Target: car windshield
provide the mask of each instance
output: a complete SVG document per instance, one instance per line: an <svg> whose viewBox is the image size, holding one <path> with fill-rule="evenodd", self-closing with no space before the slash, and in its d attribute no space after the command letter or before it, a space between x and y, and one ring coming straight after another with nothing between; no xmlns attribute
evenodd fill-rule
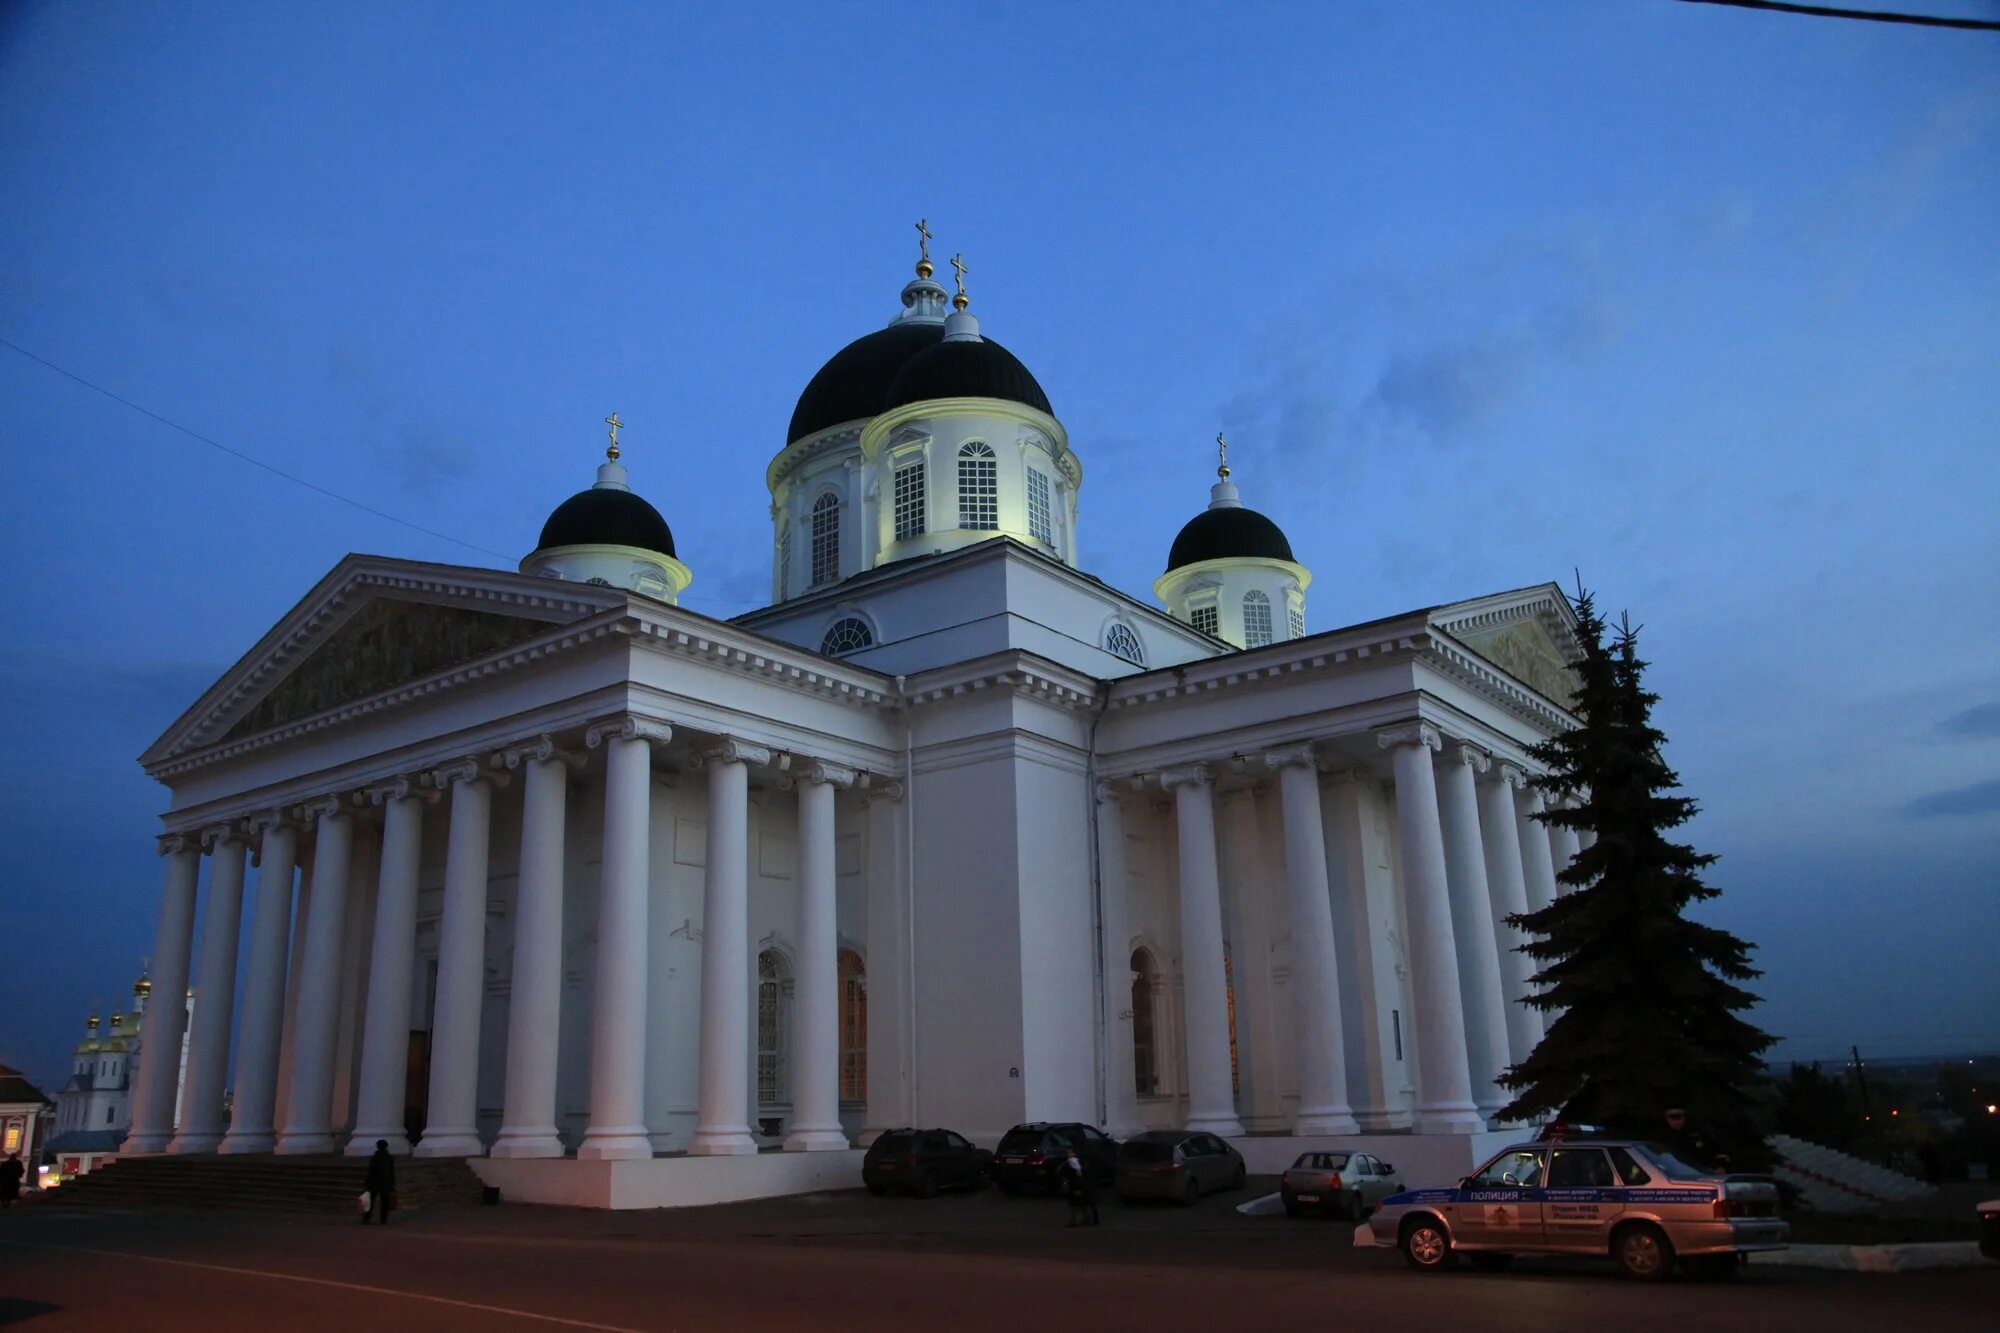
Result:
<svg viewBox="0 0 2000 1333"><path fill-rule="evenodd" d="M1009 1131L999 1143L998 1151L1004 1153L1022 1153L1035 1151L1041 1148L1044 1140L1044 1131L1018 1128Z"/></svg>
<svg viewBox="0 0 2000 1333"><path fill-rule="evenodd" d="M1346 1153L1307 1152L1301 1154L1294 1164L1294 1169L1328 1171L1339 1171L1346 1168L1350 1159Z"/></svg>
<svg viewBox="0 0 2000 1333"><path fill-rule="evenodd" d="M1135 1141L1124 1143L1119 1154L1123 1159L1138 1162L1163 1162L1172 1160L1175 1145L1167 1142L1151 1141Z"/></svg>
<svg viewBox="0 0 2000 1333"><path fill-rule="evenodd" d="M1690 1164L1678 1158L1669 1149L1657 1144L1647 1143L1642 1145L1645 1156L1656 1165L1669 1180L1680 1181L1692 1181L1712 1179L1718 1174Z"/></svg>

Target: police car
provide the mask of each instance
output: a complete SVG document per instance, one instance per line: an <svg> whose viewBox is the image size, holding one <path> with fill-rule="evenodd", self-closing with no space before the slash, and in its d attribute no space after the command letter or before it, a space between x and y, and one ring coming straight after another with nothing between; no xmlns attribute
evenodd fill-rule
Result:
<svg viewBox="0 0 2000 1333"><path fill-rule="evenodd" d="M1665 1277L1679 1260L1695 1271L1721 1276L1735 1272L1745 1253L1787 1248L1790 1226L1778 1216L1779 1191L1770 1176L1718 1175L1682 1162L1665 1149L1641 1141L1600 1138L1552 1137L1510 1147L1453 1188L1406 1191L1387 1198L1369 1223L1376 1243L1398 1245L1413 1266L1424 1271L1445 1269L1462 1250L1477 1267L1503 1269L1516 1254L1588 1254L1614 1257L1631 1277L1651 1280Z"/></svg>

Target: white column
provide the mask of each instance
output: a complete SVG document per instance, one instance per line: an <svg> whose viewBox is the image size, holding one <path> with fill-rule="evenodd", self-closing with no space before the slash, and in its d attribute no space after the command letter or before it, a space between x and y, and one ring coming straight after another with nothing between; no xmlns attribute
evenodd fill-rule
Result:
<svg viewBox="0 0 2000 1333"><path fill-rule="evenodd" d="M392 1154L405 1155L411 1151L405 1128L408 1045L424 805L438 798L437 791L420 789L415 778L402 778L368 789L370 800L386 809L365 1015L356 1123L344 1150L348 1156L371 1156L378 1141L386 1141Z"/></svg>
<svg viewBox="0 0 2000 1333"><path fill-rule="evenodd" d="M312 861L300 847L300 865L293 917L292 935L286 970L286 994L276 1084L276 1101L274 1125L279 1130L289 1122L289 1102L291 1083L291 1070L296 1058L296 1017L314 878Z"/></svg>
<svg viewBox="0 0 2000 1333"><path fill-rule="evenodd" d="M908 1126L913 1117L905 1039L908 974L906 956L907 903L905 789L900 782L873 782L861 795L866 821L866 980L868 1000L866 1039L866 1124L856 1142L865 1147L887 1129Z"/></svg>
<svg viewBox="0 0 2000 1333"><path fill-rule="evenodd" d="M1528 786L1516 796L1518 836L1521 846L1528 905L1531 912L1543 910L1553 902L1557 891L1548 829L1536 816L1544 810L1544 794L1539 790Z"/></svg>
<svg viewBox="0 0 2000 1333"><path fill-rule="evenodd" d="M660 723L625 716L592 726L585 735L588 748L606 748L604 835L593 1000L589 1126L577 1153L579 1160L651 1158L652 1146L645 1122L644 1094L650 853L651 745L671 739L671 729Z"/></svg>
<svg viewBox="0 0 2000 1333"><path fill-rule="evenodd" d="M440 929L437 986L433 1023L426 1126L415 1153L419 1157L478 1156L485 1151L477 1130L477 1081L481 1020L484 1003L485 943L492 788L508 779L488 773L479 758L469 757L435 771L432 784L451 793L444 900Z"/></svg>
<svg viewBox="0 0 2000 1333"><path fill-rule="evenodd" d="M356 1124L373 938L380 882L383 821L370 808L365 815L359 811L369 806L365 794L356 794L352 828L351 866L339 971L329 1126L337 1140L343 1141Z"/></svg>
<svg viewBox="0 0 2000 1333"><path fill-rule="evenodd" d="M699 1096L696 1128L688 1150L691 1155L742 1155L758 1151L748 1124L751 977L747 897L748 765L769 763L770 750L725 737L695 752L694 762L708 771L709 801L702 951Z"/></svg>
<svg viewBox="0 0 2000 1333"><path fill-rule="evenodd" d="M502 1158L550 1158L564 1155L555 1122L562 977L565 832L567 787L574 760L558 751L551 736L504 752L506 767L525 771L519 874L514 919L503 1121L490 1155Z"/></svg>
<svg viewBox="0 0 2000 1333"><path fill-rule="evenodd" d="M303 929L305 948L301 959L286 1118L275 1150L281 1154L313 1154L331 1152L335 1146L331 1118L331 1095L341 961L351 884L354 821L342 796L332 795L305 804L302 815L316 821L312 873L315 891L305 910Z"/></svg>
<svg viewBox="0 0 2000 1333"><path fill-rule="evenodd" d="M191 1040L187 1061L185 1100L180 1126L168 1150L175 1154L214 1152L224 1133L223 1106L229 1054L244 875L245 846L237 825L229 824L204 830L201 837L211 859L208 903L204 915Z"/></svg>
<svg viewBox="0 0 2000 1333"><path fill-rule="evenodd" d="M1187 1129L1238 1136L1245 1131L1236 1117L1231 1079L1223 930L1213 811L1212 778L1205 766L1195 765L1162 772L1161 784L1175 794L1180 868L1179 904L1186 1017L1188 1112Z"/></svg>
<svg viewBox="0 0 2000 1333"><path fill-rule="evenodd" d="M1527 913L1528 903L1514 793L1522 787L1525 778L1518 767L1503 763L1496 765L1492 778L1479 784L1479 804L1489 886L1495 919L1495 938L1501 969L1510 1062L1516 1064L1525 1060L1543 1036L1540 1013L1523 1002L1533 992L1528 980L1538 968L1519 948L1529 940L1526 933L1507 923L1507 916Z"/></svg>
<svg viewBox="0 0 2000 1333"><path fill-rule="evenodd" d="M1220 791L1223 873L1229 888L1231 958L1240 1085L1240 1117L1249 1132L1274 1131L1285 1127L1279 1075L1271 967L1271 926L1255 792L1247 786L1231 786Z"/></svg>
<svg viewBox="0 0 2000 1333"><path fill-rule="evenodd" d="M1335 934L1316 757L1309 744L1266 753L1263 763L1278 774L1282 807L1291 943L1291 973L1299 1099L1293 1130L1296 1135L1359 1133L1349 1104Z"/></svg>
<svg viewBox="0 0 2000 1333"><path fill-rule="evenodd" d="M1447 742L1438 791L1452 919L1467 1038L1468 1065L1475 1105L1487 1120L1511 1099L1496 1083L1510 1063L1505 1001L1478 807L1477 776L1491 767L1486 754L1460 741Z"/></svg>
<svg viewBox="0 0 2000 1333"><path fill-rule="evenodd" d="M1417 1027L1417 1133L1468 1133L1485 1129L1471 1096L1463 1006L1432 754L1442 747L1438 732L1425 723L1378 732L1378 743L1393 753L1405 912L1409 932L1408 955Z"/></svg>
<svg viewBox="0 0 2000 1333"><path fill-rule="evenodd" d="M162 902L149 974L153 996L142 1023L138 1093L130 1131L120 1152L133 1156L163 1153L173 1136L181 1044L186 1022L184 996L187 988L196 892L201 854L197 840L183 834L159 838L159 851L167 860Z"/></svg>
<svg viewBox="0 0 2000 1333"><path fill-rule="evenodd" d="M838 1119L839 1023L838 939L836 918L835 791L852 785L855 771L820 761L810 761L796 773L799 863L799 936L794 995L793 1087L795 1114L783 1147L789 1151L843 1150L850 1146Z"/></svg>
<svg viewBox="0 0 2000 1333"><path fill-rule="evenodd" d="M1098 843L1104 1008L1106 1016L1105 1067L1106 1130L1113 1138L1127 1138L1145 1129L1138 1108L1134 1051L1132 954L1127 897L1129 887L1123 805L1116 785L1099 781L1094 791L1098 813Z"/></svg>
<svg viewBox="0 0 2000 1333"><path fill-rule="evenodd" d="M218 1150L226 1154L269 1153L276 1143L274 1120L278 1056L282 1033L298 830L280 811L268 811L251 818L248 831L261 837L254 911L230 1127Z"/></svg>

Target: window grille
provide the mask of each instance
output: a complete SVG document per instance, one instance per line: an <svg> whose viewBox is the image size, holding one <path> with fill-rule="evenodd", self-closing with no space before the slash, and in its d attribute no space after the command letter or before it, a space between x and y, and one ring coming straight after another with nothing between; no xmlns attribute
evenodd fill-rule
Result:
<svg viewBox="0 0 2000 1333"><path fill-rule="evenodd" d="M857 617L849 616L836 621L825 633L820 650L823 655L836 656L872 646L874 642L871 630L867 622Z"/></svg>
<svg viewBox="0 0 2000 1333"><path fill-rule="evenodd" d="M757 1088L760 1105L781 1102L784 1085L781 1012L783 972L781 959L775 950L764 950L758 958L757 1023Z"/></svg>
<svg viewBox="0 0 2000 1333"><path fill-rule="evenodd" d="M969 530L998 530L997 481L997 459L991 446L975 441L962 446L958 458L958 481L961 528Z"/></svg>
<svg viewBox="0 0 2000 1333"><path fill-rule="evenodd" d="M1211 605L1193 608L1190 614L1190 622L1195 629L1211 636L1219 636L1219 612L1217 607Z"/></svg>
<svg viewBox="0 0 2000 1333"><path fill-rule="evenodd" d="M1126 661L1142 667L1146 664L1141 639L1132 628L1122 622L1114 622L1106 632L1105 647L1112 654Z"/></svg>
<svg viewBox="0 0 2000 1333"><path fill-rule="evenodd" d="M865 968L860 956L851 950L842 950L839 955L839 1047L840 1051L839 1094L841 1101L864 1102L867 1096L867 998Z"/></svg>
<svg viewBox="0 0 2000 1333"><path fill-rule="evenodd" d="M1297 639L1305 637L1305 625L1302 607L1294 604L1288 607L1288 621L1291 639Z"/></svg>
<svg viewBox="0 0 2000 1333"><path fill-rule="evenodd" d="M814 586L836 580L839 574L839 501L837 496L830 492L820 496L814 505L811 517L811 581Z"/></svg>
<svg viewBox="0 0 2000 1333"><path fill-rule="evenodd" d="M1054 546L1051 512L1050 487L1046 475L1030 467L1027 472L1028 506L1031 536L1049 545Z"/></svg>
<svg viewBox="0 0 2000 1333"><path fill-rule="evenodd" d="M926 519L926 463L919 460L895 470L893 497L895 533L896 540L903 540L923 533L927 530Z"/></svg>
<svg viewBox="0 0 2000 1333"><path fill-rule="evenodd" d="M1243 607L1246 646L1253 648L1271 644L1273 637L1273 625L1272 610L1268 596L1261 591L1252 590L1244 594Z"/></svg>
<svg viewBox="0 0 2000 1333"><path fill-rule="evenodd" d="M1156 978L1156 967L1150 953L1142 948L1132 954L1130 963L1133 974L1131 993L1135 1090L1138 1097L1151 1097L1159 1094L1154 998Z"/></svg>

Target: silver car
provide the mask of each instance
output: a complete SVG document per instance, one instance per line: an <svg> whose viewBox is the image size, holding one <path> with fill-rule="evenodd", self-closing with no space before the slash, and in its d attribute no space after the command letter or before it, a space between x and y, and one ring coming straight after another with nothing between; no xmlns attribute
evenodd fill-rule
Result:
<svg viewBox="0 0 2000 1333"><path fill-rule="evenodd" d="M1280 1175L1280 1192L1287 1215L1297 1217L1312 1213L1323 1213L1358 1221L1388 1197L1401 1192L1404 1185L1392 1166L1367 1153L1331 1150L1305 1151Z"/></svg>
<svg viewBox="0 0 2000 1333"><path fill-rule="evenodd" d="M1787 1248L1790 1225L1777 1216L1779 1194L1775 1182L1767 1176L1722 1175L1688 1165L1658 1146L1631 1140L1569 1137L1511 1146L1453 1188L1410 1191L1390 1196L1369 1223L1375 1241L1400 1247L1413 1266L1430 1271L1448 1267L1458 1251L1466 1252L1476 1267L1502 1268L1518 1253L1585 1254L1614 1257L1629 1275L1643 1279L1665 1278L1679 1259L1696 1272L1733 1274L1745 1253Z"/></svg>
<svg viewBox="0 0 2000 1333"><path fill-rule="evenodd" d="M1150 1131L1125 1140L1119 1150L1116 1175L1117 1193L1125 1198L1166 1198L1192 1205L1202 1193L1242 1188L1246 1178L1246 1164L1238 1150L1214 1134L1185 1131Z"/></svg>

